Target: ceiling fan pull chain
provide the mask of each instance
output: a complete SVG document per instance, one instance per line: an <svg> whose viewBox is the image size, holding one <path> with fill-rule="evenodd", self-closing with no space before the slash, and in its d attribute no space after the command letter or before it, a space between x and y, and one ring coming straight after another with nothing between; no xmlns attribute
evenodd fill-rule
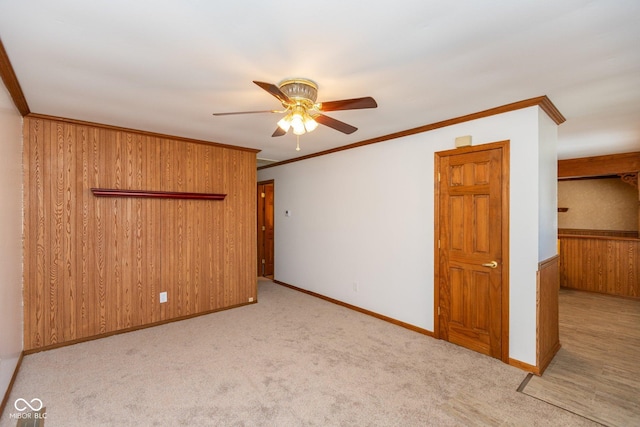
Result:
<svg viewBox="0 0 640 427"><path fill-rule="evenodd" d="M296 151L300 151L299 142L299 135L296 135L297 140L297 144Z"/></svg>

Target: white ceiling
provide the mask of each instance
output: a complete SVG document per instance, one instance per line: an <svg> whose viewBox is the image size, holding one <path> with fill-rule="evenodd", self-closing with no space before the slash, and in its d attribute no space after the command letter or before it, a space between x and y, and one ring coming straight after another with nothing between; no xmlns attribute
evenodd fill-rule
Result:
<svg viewBox="0 0 640 427"><path fill-rule="evenodd" d="M0 36L32 112L261 149L258 157L276 160L289 159L546 94L568 120L559 127L559 159L640 150L640 0L459 0L455 2L427 0L325 0L320 2L236 0L232 1L179 0L0 0ZM378 101L378 109L332 112L327 115L360 128L349 136L324 126L300 138L301 152L295 152L295 136L271 137L280 114L266 114L214 117L213 112L280 109L279 101L251 82L255 80L276 83L286 77L307 77L319 83L319 102L372 95Z"/></svg>

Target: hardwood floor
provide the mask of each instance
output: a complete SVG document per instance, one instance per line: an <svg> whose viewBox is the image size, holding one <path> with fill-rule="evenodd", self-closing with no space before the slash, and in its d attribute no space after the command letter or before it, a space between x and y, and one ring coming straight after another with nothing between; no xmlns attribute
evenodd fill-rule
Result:
<svg viewBox="0 0 640 427"><path fill-rule="evenodd" d="M560 339L562 347L542 377L531 377L523 392L605 425L616 426L640 425L640 338L640 301L575 290L560 289L559 315Z"/></svg>

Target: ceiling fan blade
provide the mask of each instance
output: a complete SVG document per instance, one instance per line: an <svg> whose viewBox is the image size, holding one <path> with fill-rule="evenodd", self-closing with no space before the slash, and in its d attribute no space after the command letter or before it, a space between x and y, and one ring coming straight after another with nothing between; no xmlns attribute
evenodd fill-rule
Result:
<svg viewBox="0 0 640 427"><path fill-rule="evenodd" d="M319 123L332 128L346 134L350 134L356 131L357 128L341 121L332 118L321 114L313 115L314 120Z"/></svg>
<svg viewBox="0 0 640 427"><path fill-rule="evenodd" d="M285 135L287 132L282 129L278 126L272 135L272 137L277 137Z"/></svg>
<svg viewBox="0 0 640 427"><path fill-rule="evenodd" d="M212 114L215 116L238 115L245 114L267 113L278 113L283 111L273 110L257 110L255 111L234 112L214 113Z"/></svg>
<svg viewBox="0 0 640 427"><path fill-rule="evenodd" d="M357 109L376 108L377 104L375 100L371 97L361 97L363 98L358 98L335 101L322 102L321 110L324 111L349 110L353 109Z"/></svg>
<svg viewBox="0 0 640 427"><path fill-rule="evenodd" d="M252 81L257 85L269 93L283 103L290 103L291 99L280 90L276 85L269 83L257 81Z"/></svg>

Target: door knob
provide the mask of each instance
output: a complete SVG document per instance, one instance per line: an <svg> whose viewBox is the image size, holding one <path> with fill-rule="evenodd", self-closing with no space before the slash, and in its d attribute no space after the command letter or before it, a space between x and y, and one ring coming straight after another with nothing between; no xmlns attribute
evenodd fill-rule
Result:
<svg viewBox="0 0 640 427"><path fill-rule="evenodd" d="M482 266L492 268L497 268L498 264L496 261L492 261L488 263L483 263Z"/></svg>

